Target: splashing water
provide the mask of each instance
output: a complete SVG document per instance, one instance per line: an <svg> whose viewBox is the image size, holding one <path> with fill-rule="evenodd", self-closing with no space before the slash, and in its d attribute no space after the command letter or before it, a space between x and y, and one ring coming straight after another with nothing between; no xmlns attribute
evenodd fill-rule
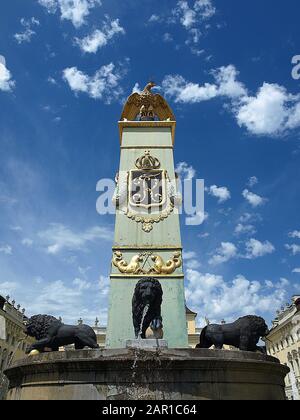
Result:
<svg viewBox="0 0 300 420"><path fill-rule="evenodd" d="M144 307L141 320L140 327L138 335L139 344L142 338L143 328L145 318L149 310L150 305L148 304ZM140 351L140 350L139 346L135 349L135 355L133 364L131 370L132 368L133 373L132 374L132 380L133 378L133 381L136 376L136 370L138 362ZM135 384L133 383L132 385L134 386Z"/></svg>
<svg viewBox="0 0 300 420"><path fill-rule="evenodd" d="M140 328L138 335L138 339L141 340L141 338L143 330L143 326L145 318L149 310L150 305L148 303L144 308L141 321Z"/></svg>

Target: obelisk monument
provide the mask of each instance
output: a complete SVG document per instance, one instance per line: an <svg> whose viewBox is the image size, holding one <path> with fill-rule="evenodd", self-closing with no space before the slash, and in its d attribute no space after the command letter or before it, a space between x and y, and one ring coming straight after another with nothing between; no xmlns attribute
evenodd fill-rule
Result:
<svg viewBox="0 0 300 420"><path fill-rule="evenodd" d="M181 239L178 208L180 199L174 165L173 151L176 121L173 113L165 99L161 95L152 93L153 83L149 83L141 93L133 93L127 100L119 123L121 155L119 172L116 177L116 191L114 197L116 208L115 232L110 279L110 296L106 348L122 348L126 346L126 341L134 338L131 303L136 283L143 277L153 277L159 280L163 289L162 313L164 336L170 348L188 348L188 342L185 309L184 282Z"/></svg>

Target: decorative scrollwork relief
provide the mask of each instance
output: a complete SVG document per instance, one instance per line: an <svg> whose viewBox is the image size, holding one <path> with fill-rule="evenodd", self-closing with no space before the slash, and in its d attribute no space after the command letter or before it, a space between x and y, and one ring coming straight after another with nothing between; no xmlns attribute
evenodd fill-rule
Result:
<svg viewBox="0 0 300 420"><path fill-rule="evenodd" d="M162 257L151 252L144 252L139 254L132 257L129 263L124 259L121 251L115 251L112 262L115 267L117 267L120 272L124 274L145 275L149 275L153 274L160 275L169 275L174 273L176 269L182 267L182 259L181 252L179 251L174 252L172 258L171 258L165 262ZM149 268L144 268L147 262L149 263ZM154 264L152 265L149 260L151 260Z"/></svg>
<svg viewBox="0 0 300 420"><path fill-rule="evenodd" d="M126 274L141 274L143 273L143 269L142 269L140 264L143 263L143 259L141 255L137 255L133 256L130 262L128 263L123 259L123 255L120 251L116 251L114 254L113 260L112 262L115 267L117 267L120 272Z"/></svg>

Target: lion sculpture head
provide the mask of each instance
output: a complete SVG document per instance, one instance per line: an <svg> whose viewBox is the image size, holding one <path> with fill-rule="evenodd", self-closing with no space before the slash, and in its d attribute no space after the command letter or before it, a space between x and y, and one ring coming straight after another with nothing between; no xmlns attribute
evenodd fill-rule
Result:
<svg viewBox="0 0 300 420"><path fill-rule="evenodd" d="M50 328L50 327L54 325L54 323L58 325L62 323L59 320L52 316L48 315L36 315L32 317L26 322L25 326L25 330L26 334L38 340L40 340L46 337Z"/></svg>
<svg viewBox="0 0 300 420"><path fill-rule="evenodd" d="M261 317L249 315L244 317L239 318L236 322L237 326L246 326L250 332L254 335L259 338L262 337L262 338L266 337L269 333L269 330L267 325L264 319Z"/></svg>
<svg viewBox="0 0 300 420"><path fill-rule="evenodd" d="M136 338L138 338L140 332L142 331L141 338L145 338L145 333L150 324L153 324L154 328L162 327L161 309L163 292L160 282L156 278L144 278L138 281L136 285L132 301L132 309L133 321ZM144 312L146 307L147 309L146 313ZM143 326L142 324L143 319Z"/></svg>

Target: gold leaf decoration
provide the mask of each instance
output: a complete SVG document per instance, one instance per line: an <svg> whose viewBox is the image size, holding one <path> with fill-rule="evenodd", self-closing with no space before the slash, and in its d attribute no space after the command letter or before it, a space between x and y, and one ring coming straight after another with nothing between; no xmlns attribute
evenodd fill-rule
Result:
<svg viewBox="0 0 300 420"><path fill-rule="evenodd" d="M165 262L161 256L157 255L152 255L152 253L146 253L148 252L141 253L132 257L129 263L126 262L121 251L115 251L114 256L112 262L115 267L117 267L120 272L124 274L145 275L169 275L174 273L176 269L182 267L182 259L181 252L179 251L174 252L173 257ZM150 256L154 264L153 266L146 270L144 266Z"/></svg>

